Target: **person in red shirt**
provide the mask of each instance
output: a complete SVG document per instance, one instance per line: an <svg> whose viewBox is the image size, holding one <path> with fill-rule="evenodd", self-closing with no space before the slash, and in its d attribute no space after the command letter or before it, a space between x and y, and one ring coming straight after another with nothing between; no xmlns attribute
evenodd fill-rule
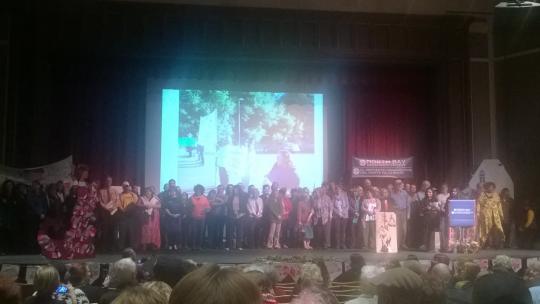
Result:
<svg viewBox="0 0 540 304"><path fill-rule="evenodd" d="M210 205L208 200L206 196L204 195L205 189L202 185L199 184L194 187L194 193L191 198L192 212L191 217L192 245L193 250L200 250L202 245L204 230L204 226L207 212L210 210Z"/></svg>

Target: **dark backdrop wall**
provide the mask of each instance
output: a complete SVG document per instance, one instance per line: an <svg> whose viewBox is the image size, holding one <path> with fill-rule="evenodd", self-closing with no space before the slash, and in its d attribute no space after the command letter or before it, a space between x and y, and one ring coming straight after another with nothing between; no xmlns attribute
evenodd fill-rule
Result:
<svg viewBox="0 0 540 304"><path fill-rule="evenodd" d="M514 180L516 196L521 199L528 197L534 204L540 178L540 133L538 132L540 125L538 118L540 117L540 34L540 8L533 9L513 10L498 11L496 17L495 40L497 88L497 128L499 157L503 162Z"/></svg>
<svg viewBox="0 0 540 304"><path fill-rule="evenodd" d="M9 113L3 120L5 143L2 147L5 164L22 167L44 164L72 154L77 162L89 163L96 176L109 172L116 180L128 178L141 183L144 179L144 110L147 80L174 78L216 81L227 79L248 84L251 80L291 84L299 88L322 88L331 93L328 130L328 174L331 179L347 178L350 156L399 156L413 153L418 158L417 179L429 177L436 181L465 182L470 174L470 148L468 116L467 30L469 19L453 16L412 16L225 8L147 4L58 1L20 1L6 4L9 17L9 77L6 108Z"/></svg>

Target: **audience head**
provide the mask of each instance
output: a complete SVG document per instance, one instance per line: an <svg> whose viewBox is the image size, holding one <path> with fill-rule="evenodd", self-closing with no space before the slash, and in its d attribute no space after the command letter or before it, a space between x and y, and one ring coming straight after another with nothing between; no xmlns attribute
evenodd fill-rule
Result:
<svg viewBox="0 0 540 304"><path fill-rule="evenodd" d="M14 280L1 276L0 277L0 303L5 304L21 304L21 290L18 284Z"/></svg>
<svg viewBox="0 0 540 304"><path fill-rule="evenodd" d="M112 304L167 304L168 302L166 296L155 291L155 290L141 286L134 286L129 288L124 289L114 301L112 301Z"/></svg>
<svg viewBox="0 0 540 304"><path fill-rule="evenodd" d="M424 191L431 187L431 182L427 180L424 180L421 185L421 189Z"/></svg>
<svg viewBox="0 0 540 304"><path fill-rule="evenodd" d="M350 259L350 261L351 269L356 271L360 273L362 269L365 265L365 261L363 257L359 254L351 254Z"/></svg>
<svg viewBox="0 0 540 304"><path fill-rule="evenodd" d="M513 271L512 266L511 258L505 255L498 255L492 260L493 270L496 271Z"/></svg>
<svg viewBox="0 0 540 304"><path fill-rule="evenodd" d="M168 303L172 290L171 286L164 282L160 281L150 281L142 284L142 287L152 290L156 292L161 295L165 296Z"/></svg>
<svg viewBox="0 0 540 304"><path fill-rule="evenodd" d="M79 286L89 283L87 282L90 272L88 266L84 263L75 263L70 266L66 276L66 281L76 287Z"/></svg>
<svg viewBox="0 0 540 304"><path fill-rule="evenodd" d="M46 266L41 266L37 269L35 274L33 283L34 287L38 294L52 294L60 284L60 277L58 272L56 268L51 265L44 265Z"/></svg>
<svg viewBox="0 0 540 304"><path fill-rule="evenodd" d="M338 304L339 302L332 292L324 288L319 287L315 286L311 286L302 290L299 294L290 304Z"/></svg>
<svg viewBox="0 0 540 304"><path fill-rule="evenodd" d="M134 261L136 261L136 251L135 253L134 249L127 247L129 248L126 248L122 251L121 256L123 258L129 258L133 260Z"/></svg>
<svg viewBox="0 0 540 304"><path fill-rule="evenodd" d="M417 192L417 188L416 184L411 184L410 187L410 191L408 192L412 193L416 193Z"/></svg>
<svg viewBox="0 0 540 304"><path fill-rule="evenodd" d="M423 281L419 275L408 269L403 267L397 267L388 270L374 278L373 282L377 287L378 303L392 304L395 303L420 303L422 296Z"/></svg>
<svg viewBox="0 0 540 304"><path fill-rule="evenodd" d="M540 279L540 261L535 260L531 263L527 265L527 269L525 274L524 279L529 282L538 282Z"/></svg>
<svg viewBox="0 0 540 304"><path fill-rule="evenodd" d="M222 269L217 265L206 265L192 272L183 278L173 289L169 303L172 304L181 304L185 303L196 304L258 304L261 300L261 295L258 287L243 274L239 270L228 268Z"/></svg>
<svg viewBox="0 0 540 304"><path fill-rule="evenodd" d="M318 265L314 263L309 262L302 265L300 278L298 282L302 291L305 287L313 286L324 286L325 281L323 277L322 271Z"/></svg>
<svg viewBox="0 0 540 304"><path fill-rule="evenodd" d="M481 270L480 266L477 264L473 262L466 262L463 267L462 279L466 281L474 281L477 277Z"/></svg>
<svg viewBox="0 0 540 304"><path fill-rule="evenodd" d="M413 254L409 254L406 259L406 260L410 260L419 261L418 257L417 256Z"/></svg>
<svg viewBox="0 0 540 304"><path fill-rule="evenodd" d="M136 278L137 274L137 268L135 262L130 258L124 258L114 263L110 271L109 287L120 289L131 285L135 285L137 282Z"/></svg>
<svg viewBox="0 0 540 304"><path fill-rule="evenodd" d="M406 268L412 271L418 275L423 275L425 272L425 267L417 260L404 260L403 263L402 267Z"/></svg>
<svg viewBox="0 0 540 304"><path fill-rule="evenodd" d="M250 277L263 291L270 289L278 282L278 276L273 266L268 264L253 264L243 269L244 273Z"/></svg>
<svg viewBox="0 0 540 304"><path fill-rule="evenodd" d="M159 256L155 265L153 269L154 280L161 281L166 283L172 287L176 285L184 276L196 269L196 265L189 261L183 259L177 256L170 255L168 256Z"/></svg>
<svg viewBox="0 0 540 304"><path fill-rule="evenodd" d="M433 267L435 264L442 263L448 265L450 265L450 258L446 254L438 253L436 254L435 254L433 258L431 263Z"/></svg>

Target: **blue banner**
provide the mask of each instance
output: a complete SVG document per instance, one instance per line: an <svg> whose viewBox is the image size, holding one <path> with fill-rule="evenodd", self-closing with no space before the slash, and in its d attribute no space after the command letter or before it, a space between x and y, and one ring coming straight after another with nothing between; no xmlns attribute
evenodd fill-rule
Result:
<svg viewBox="0 0 540 304"><path fill-rule="evenodd" d="M475 222L476 200L449 200L448 212L449 220L449 227L470 227L475 226Z"/></svg>

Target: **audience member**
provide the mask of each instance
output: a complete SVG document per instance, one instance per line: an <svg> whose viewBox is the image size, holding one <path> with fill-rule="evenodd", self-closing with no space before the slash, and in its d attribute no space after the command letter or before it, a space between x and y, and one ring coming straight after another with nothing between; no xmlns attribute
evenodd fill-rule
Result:
<svg viewBox="0 0 540 304"><path fill-rule="evenodd" d="M33 284L36 291L33 295L27 298L24 303L27 304L62 304L63 302L57 299L57 295L54 293L60 284L60 277L57 270L52 265L48 265L38 267L34 276Z"/></svg>
<svg viewBox="0 0 540 304"><path fill-rule="evenodd" d="M21 290L18 284L12 279L7 278L0 275L0 303L5 304L21 304Z"/></svg>
<svg viewBox="0 0 540 304"><path fill-rule="evenodd" d="M163 294L161 294L152 289L139 286L134 286L127 288L120 293L112 303L113 304L167 304L168 302L166 296Z"/></svg>
<svg viewBox="0 0 540 304"><path fill-rule="evenodd" d="M90 303L97 303L101 297L107 290L104 288L99 287L90 285L89 279L90 271L88 267L85 263L73 263L69 268L66 277L67 281L75 288L83 292L85 296ZM77 292L78 296L82 298L82 294L78 293Z"/></svg>
<svg viewBox="0 0 540 304"><path fill-rule="evenodd" d="M523 304L528 304L532 303L531 296L525 282L514 273L512 269L511 259L507 256L499 255L492 261L493 265L493 272L485 275L477 279L474 284L473 289L472 302L475 304L491 304L495 303L500 304L506 303Z"/></svg>
<svg viewBox="0 0 540 304"><path fill-rule="evenodd" d="M173 289L169 303L172 304L257 304L261 302L261 295L258 287L243 274L239 270L227 268L222 269L217 265L207 265L196 270L185 276Z"/></svg>
<svg viewBox="0 0 540 304"><path fill-rule="evenodd" d="M168 303L172 290L171 286L164 282L160 281L150 281L142 284L142 287L152 290L161 295L165 295L167 302L165 303Z"/></svg>
<svg viewBox="0 0 540 304"><path fill-rule="evenodd" d="M112 302L124 289L131 287L137 284L136 275L137 271L137 267L134 261L130 258L123 258L113 264L109 276L109 281L104 284L108 287L108 291L103 294L99 301L99 304L108 304Z"/></svg>
<svg viewBox="0 0 540 304"><path fill-rule="evenodd" d="M315 286L311 286L302 290L298 296L290 303L295 304L337 304L339 303L336 297L329 290L319 287Z"/></svg>
<svg viewBox="0 0 540 304"><path fill-rule="evenodd" d="M196 264L192 262L183 259L178 256L170 255L172 256L159 256L155 265L153 269L153 279L157 281L161 281L173 287L186 275L196 269Z"/></svg>
<svg viewBox="0 0 540 304"><path fill-rule="evenodd" d="M341 274L335 279L334 278L334 282L359 282L361 279L362 269L365 265L365 263L364 259L361 255L357 254L352 254L350 257L350 263L351 269L348 270Z"/></svg>

